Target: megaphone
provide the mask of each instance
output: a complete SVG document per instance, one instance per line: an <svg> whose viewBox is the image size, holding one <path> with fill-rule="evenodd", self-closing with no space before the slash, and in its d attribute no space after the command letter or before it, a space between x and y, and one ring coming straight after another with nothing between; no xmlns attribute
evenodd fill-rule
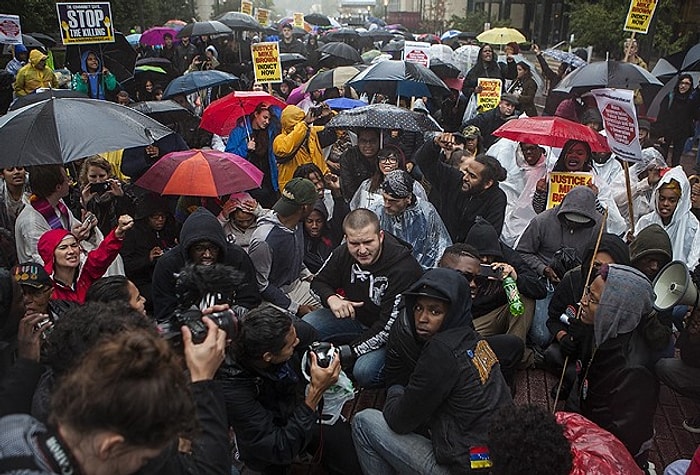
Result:
<svg viewBox="0 0 700 475"><path fill-rule="evenodd" d="M698 299L698 290L693 282L688 269L684 262L680 261L672 261L661 270L653 282L653 290L655 294L654 308L658 311L665 311L677 305L681 305L696 306Z"/></svg>

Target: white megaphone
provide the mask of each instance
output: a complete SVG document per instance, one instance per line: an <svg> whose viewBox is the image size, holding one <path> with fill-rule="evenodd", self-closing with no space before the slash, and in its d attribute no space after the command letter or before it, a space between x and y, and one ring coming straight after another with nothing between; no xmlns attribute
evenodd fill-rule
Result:
<svg viewBox="0 0 700 475"><path fill-rule="evenodd" d="M677 305L681 305L696 306L698 299L698 291L690 275L687 267L683 261L672 261L661 270L653 282L653 290L655 294L654 308L658 311L665 311Z"/></svg>

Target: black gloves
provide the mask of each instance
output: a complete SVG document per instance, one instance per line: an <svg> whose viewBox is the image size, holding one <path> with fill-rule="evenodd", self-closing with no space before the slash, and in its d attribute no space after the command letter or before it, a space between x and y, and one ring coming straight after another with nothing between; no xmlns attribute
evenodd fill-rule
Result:
<svg viewBox="0 0 700 475"><path fill-rule="evenodd" d="M568 333L562 337L559 341L561 351L564 356L572 356L576 354L577 350L577 343L571 335Z"/></svg>

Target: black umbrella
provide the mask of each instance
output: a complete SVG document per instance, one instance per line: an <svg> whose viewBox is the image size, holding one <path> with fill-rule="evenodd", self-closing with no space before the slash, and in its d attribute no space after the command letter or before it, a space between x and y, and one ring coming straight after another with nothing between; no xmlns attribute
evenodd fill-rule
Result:
<svg viewBox="0 0 700 475"><path fill-rule="evenodd" d="M577 69L564 78L553 91L580 94L598 88L639 89L644 85L664 85L659 80L646 70L634 64L610 60L592 63Z"/></svg>
<svg viewBox="0 0 700 475"><path fill-rule="evenodd" d="M321 72L314 75L309 81L306 86L306 91L311 91L343 86L351 79L359 73L360 69L354 66L344 66Z"/></svg>
<svg viewBox="0 0 700 475"><path fill-rule="evenodd" d="M360 32L358 36L365 38L369 38L373 41L389 41L395 38L395 34L383 28L377 28L377 29Z"/></svg>
<svg viewBox="0 0 700 475"><path fill-rule="evenodd" d="M176 78L170 83L164 92L163 98L166 99L183 94L189 94L200 90L232 83L240 78L232 74L215 70L208 71L195 71Z"/></svg>
<svg viewBox="0 0 700 475"><path fill-rule="evenodd" d="M156 120L164 125L174 124L182 120L194 117L194 114L187 108L172 100L165 100L161 101L146 101L134 103L130 107Z"/></svg>
<svg viewBox="0 0 700 475"><path fill-rule="evenodd" d="M60 98L89 98L86 94L68 89L54 89L41 92L37 92L17 98L17 100L13 102L9 109L10 111L19 109L28 105L55 97Z"/></svg>
<svg viewBox="0 0 700 475"><path fill-rule="evenodd" d="M327 16L317 13L312 13L303 17L305 21L312 25L323 26L331 26L331 21Z"/></svg>
<svg viewBox="0 0 700 475"><path fill-rule="evenodd" d="M10 112L0 118L0 141L3 145L3 153L0 157L0 167L28 166L50 164L62 164L87 156L132 147L148 145L159 139L171 134L171 130L152 119L128 107L102 100L75 98L58 98L54 97Z"/></svg>
<svg viewBox="0 0 700 475"><path fill-rule="evenodd" d="M28 35L41 42L44 46L48 48L52 48L56 46L57 42L54 38L46 34L36 32L38 33L29 33Z"/></svg>
<svg viewBox="0 0 700 475"><path fill-rule="evenodd" d="M71 72L76 73L81 71L81 55L87 51L94 51L99 57L103 58L103 62L105 66L116 78L120 83L132 77L136 62L137 54L133 47L128 43L123 34L115 32L115 43L109 43L90 44L76 45L68 45L66 48L66 66Z"/></svg>
<svg viewBox="0 0 700 475"><path fill-rule="evenodd" d="M30 48L36 48L45 49L46 47L44 44L34 37L26 34L22 34L22 44L29 49Z"/></svg>
<svg viewBox="0 0 700 475"><path fill-rule="evenodd" d="M319 52L327 54L334 57L345 61L349 65L362 62L362 58L356 49L349 45L341 42L332 42L323 45L317 49Z"/></svg>
<svg viewBox="0 0 700 475"><path fill-rule="evenodd" d="M295 65L303 63L307 61L307 59L304 55L297 53L281 53L279 56L281 62L285 68Z"/></svg>
<svg viewBox="0 0 700 475"><path fill-rule="evenodd" d="M390 96L419 97L428 97L449 95L450 91L446 84L433 72L419 64L405 61L387 60L373 65L361 72L351 80L347 84L359 92L378 93Z"/></svg>
<svg viewBox="0 0 700 475"><path fill-rule="evenodd" d="M383 46L381 49L382 52L390 53L393 52L403 51L405 47L405 40L400 40L396 41L392 41Z"/></svg>
<svg viewBox="0 0 700 475"><path fill-rule="evenodd" d="M359 33L351 28L341 28L336 30L327 32L324 36L327 40L332 42L339 41L347 41L355 39L359 37Z"/></svg>
<svg viewBox="0 0 700 475"><path fill-rule="evenodd" d="M387 104L373 104L366 106L342 111L329 122L325 127L347 129L370 128L411 131L415 132L440 131L440 127L426 115L421 113Z"/></svg>
<svg viewBox="0 0 700 475"><path fill-rule="evenodd" d="M438 77L443 78L456 78L460 76L461 71L458 67L451 63L445 62L439 59L435 58L430 60L429 69L435 73Z"/></svg>
<svg viewBox="0 0 700 475"><path fill-rule="evenodd" d="M208 35L227 34L232 33L232 29L220 21L212 20L214 21L208 21L196 22L188 24L176 34L177 38L196 36Z"/></svg>
<svg viewBox="0 0 700 475"><path fill-rule="evenodd" d="M256 19L249 15L238 12L226 12L215 19L234 30L243 31L247 30L254 31L258 31L262 29L262 27Z"/></svg>

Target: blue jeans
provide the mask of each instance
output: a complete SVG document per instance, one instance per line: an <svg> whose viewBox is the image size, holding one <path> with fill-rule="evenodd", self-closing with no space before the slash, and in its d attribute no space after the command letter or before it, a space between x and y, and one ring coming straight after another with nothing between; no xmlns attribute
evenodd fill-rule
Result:
<svg viewBox="0 0 700 475"><path fill-rule="evenodd" d="M341 319L337 318L330 309L324 308L309 313L303 317L303 321L307 322L317 331L319 341L331 342L336 345L349 344L364 333L369 328L354 319L349 318ZM360 387L365 388L382 387L384 382L384 374L386 347L378 349L362 355L356 360L352 372L353 377Z"/></svg>
<svg viewBox="0 0 700 475"><path fill-rule="evenodd" d="M416 433L398 434L392 431L387 424L381 411L374 409L365 409L355 415L352 421L352 435L356 451L364 474L384 474L429 473L434 475L449 474L449 470L445 467L438 464L434 455L432 443L429 439Z"/></svg>
<svg viewBox="0 0 700 475"><path fill-rule="evenodd" d="M685 475L690 465L691 461L689 460L682 459L674 462L667 466L664 471L664 475Z"/></svg>
<svg viewBox="0 0 700 475"><path fill-rule="evenodd" d="M547 280L547 296L543 299L536 301L532 324L528 335L531 341L543 349L545 349L550 343L553 338L546 325L548 318L548 308L554 292L554 288L551 283Z"/></svg>

